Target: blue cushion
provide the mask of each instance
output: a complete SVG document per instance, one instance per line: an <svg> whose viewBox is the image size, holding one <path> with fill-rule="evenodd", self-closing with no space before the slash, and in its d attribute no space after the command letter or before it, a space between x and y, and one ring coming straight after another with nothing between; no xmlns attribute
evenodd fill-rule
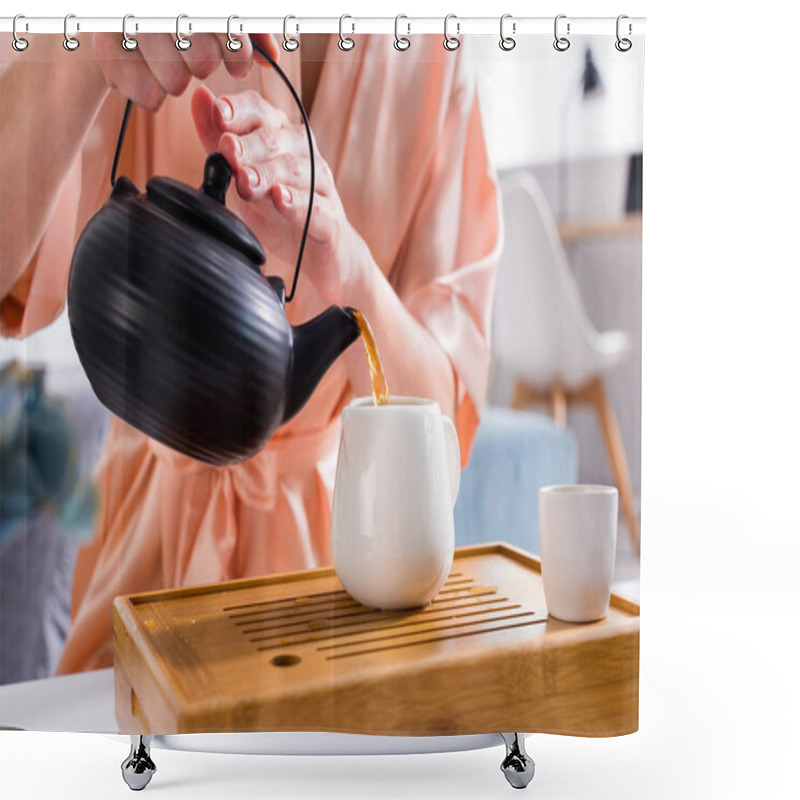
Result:
<svg viewBox="0 0 800 800"><path fill-rule="evenodd" d="M558 428L550 417L537 413L488 406L483 412L468 466L463 472L455 512L456 546L502 540L538 554L539 548L537 495L540 488L547 485L577 482L578 456L576 440L571 430Z"/></svg>

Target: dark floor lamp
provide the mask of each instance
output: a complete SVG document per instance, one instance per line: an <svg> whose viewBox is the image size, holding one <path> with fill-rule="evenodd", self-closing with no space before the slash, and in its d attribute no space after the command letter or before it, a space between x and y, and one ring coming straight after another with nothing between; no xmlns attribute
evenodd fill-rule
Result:
<svg viewBox="0 0 800 800"><path fill-rule="evenodd" d="M642 213L643 206L642 193L643 169L643 154L640 152L631 155L629 160L628 183L626 197L626 205L625 210L627 214Z"/></svg>
<svg viewBox="0 0 800 800"><path fill-rule="evenodd" d="M559 220L563 221L568 217L568 130L567 125L569 113L577 94L571 89L566 96L562 118L563 119L562 154L559 164ZM603 84L590 48L588 46L585 52L584 67L579 85L581 101L603 96Z"/></svg>

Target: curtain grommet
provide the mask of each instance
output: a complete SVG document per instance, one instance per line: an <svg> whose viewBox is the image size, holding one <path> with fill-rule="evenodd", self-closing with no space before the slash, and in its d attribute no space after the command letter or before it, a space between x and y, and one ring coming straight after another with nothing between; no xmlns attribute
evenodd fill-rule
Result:
<svg viewBox="0 0 800 800"><path fill-rule="evenodd" d="M129 19L135 19L134 15L130 14L126 14L123 18L122 25L122 37L121 45L123 49L129 52L136 50L138 47L138 40L134 37L129 36L127 32L127 24ZM135 25L135 30L138 30L138 24Z"/></svg>
<svg viewBox="0 0 800 800"><path fill-rule="evenodd" d="M407 36L400 36L399 31L399 23L401 19L408 19L405 14L396 15L394 29L394 46L397 51L405 51L409 49L411 43L410 40ZM408 33L410 33L410 23L406 23L407 25Z"/></svg>
<svg viewBox="0 0 800 800"><path fill-rule="evenodd" d="M71 36L68 31L69 20L77 18L75 14L67 14L64 19L64 36L63 47L68 51L73 52L79 48L80 42L77 37ZM76 23L76 32L80 30L79 23Z"/></svg>
<svg viewBox="0 0 800 800"><path fill-rule="evenodd" d="M453 14L447 14L444 20L444 36L443 45L445 49L451 52L457 50L460 46L460 41L457 37L460 33L460 22L456 21L456 36L450 36L448 29L450 19L457 19L457 15Z"/></svg>
<svg viewBox="0 0 800 800"><path fill-rule="evenodd" d="M179 14L176 19L176 38L175 45L178 50L185 51L189 49L192 43L190 39L182 35L180 28L181 20L188 18L188 14ZM191 32L191 22L189 25L189 32Z"/></svg>
<svg viewBox="0 0 800 800"><path fill-rule="evenodd" d="M239 19L238 15L232 15L228 17L227 26L227 35L228 39L226 43L227 49L231 52L237 52L242 49L244 44L242 40L236 37L234 37L231 31L231 24L233 20Z"/></svg>
<svg viewBox="0 0 800 800"><path fill-rule="evenodd" d="M288 15L284 17L283 26L283 38L282 47L287 52L294 52L299 48L300 44L299 39L295 36L290 36L288 32L289 20L296 20L296 17L292 15ZM296 32L299 32L299 25L296 25Z"/></svg>
<svg viewBox="0 0 800 800"><path fill-rule="evenodd" d="M343 31L343 25L345 20L348 19L352 20L351 15L345 14L340 17L339 24L339 39L338 46L343 51L351 51L355 45L355 41L350 37L345 37ZM354 22L352 25L352 32L356 31Z"/></svg>
<svg viewBox="0 0 800 800"><path fill-rule="evenodd" d="M508 52L514 49L516 45L516 41L513 37L505 35L504 26L507 19L513 19L512 14L503 14L500 20L500 37L499 46L503 51ZM516 23L512 22L512 33L516 33Z"/></svg>
<svg viewBox="0 0 800 800"><path fill-rule="evenodd" d="M15 51L22 52L28 48L29 44L28 40L18 35L17 30L17 24L19 19L25 19L25 15L19 14L14 16L12 26L12 46ZM27 29L27 22L26 24L26 31Z"/></svg>

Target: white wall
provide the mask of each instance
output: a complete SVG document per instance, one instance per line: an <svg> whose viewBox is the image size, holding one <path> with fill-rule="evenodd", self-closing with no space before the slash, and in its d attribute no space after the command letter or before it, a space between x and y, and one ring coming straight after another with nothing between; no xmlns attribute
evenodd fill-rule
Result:
<svg viewBox="0 0 800 800"><path fill-rule="evenodd" d="M463 42L464 55L477 77L483 118L490 153L497 167L502 169L539 163L555 162L562 158L578 159L642 151L642 116L643 46L626 53L619 53L614 47L614 36L573 36L570 48L562 54L556 51L548 37L521 37L514 50L506 53L499 49L497 36L471 36ZM582 100L581 83L587 46L591 49L603 86L602 95Z"/></svg>

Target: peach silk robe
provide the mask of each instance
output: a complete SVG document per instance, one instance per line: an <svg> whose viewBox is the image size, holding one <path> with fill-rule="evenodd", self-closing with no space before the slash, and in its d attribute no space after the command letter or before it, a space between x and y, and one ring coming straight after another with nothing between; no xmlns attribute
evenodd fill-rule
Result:
<svg viewBox="0 0 800 800"><path fill-rule="evenodd" d="M357 52L341 52L331 36L310 117L321 154L331 167L346 213L407 309L427 328L450 359L457 384L457 428L466 464L487 385L491 303L501 241L498 187L487 157L475 85L458 54L445 51L438 36L415 38L412 53L396 52L389 36L359 37ZM174 452L113 417L96 476L102 501L92 539L80 548L74 574L71 626L57 670L62 674L112 665L112 601L116 595L308 568L331 563L330 512L342 408L353 397L342 359L333 365L301 413L281 429L258 455L241 464L213 469ZM108 197L110 166L125 101L115 92L103 105L69 174L31 266L2 304L3 333L22 337L48 324L63 310L70 259L76 238L88 219ZM191 85L181 98L168 98L156 115L134 109L119 170L143 189L149 175L165 174L199 186L205 156L190 114ZM258 67L243 82L232 79L221 67L207 82L217 94L255 88L298 122L300 116L275 71ZM286 308L293 325L304 321L329 305L301 275L296 300ZM296 54L282 54L282 64L294 85L300 87L302 46ZM294 266L268 256L265 272L291 278ZM236 208L235 188L230 190L227 201Z"/></svg>

